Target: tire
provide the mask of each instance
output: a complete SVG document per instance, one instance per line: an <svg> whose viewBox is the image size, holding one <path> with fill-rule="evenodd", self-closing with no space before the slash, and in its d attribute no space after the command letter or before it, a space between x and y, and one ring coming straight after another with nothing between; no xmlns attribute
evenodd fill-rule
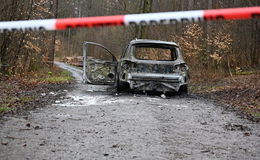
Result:
<svg viewBox="0 0 260 160"><path fill-rule="evenodd" d="M188 94L188 85L182 85L179 90L178 93L180 95L184 95Z"/></svg>
<svg viewBox="0 0 260 160"><path fill-rule="evenodd" d="M119 81L119 77L117 75L116 84L116 88L118 93L121 91L122 87L120 85Z"/></svg>
<svg viewBox="0 0 260 160"><path fill-rule="evenodd" d="M117 79L117 84L116 82L117 88L117 92L121 92L129 89L129 87L128 83L124 82L120 82L119 77Z"/></svg>

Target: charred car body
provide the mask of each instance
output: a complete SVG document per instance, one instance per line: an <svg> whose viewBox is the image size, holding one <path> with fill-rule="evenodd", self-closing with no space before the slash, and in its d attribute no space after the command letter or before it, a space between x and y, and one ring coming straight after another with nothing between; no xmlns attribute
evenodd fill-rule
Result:
<svg viewBox="0 0 260 160"><path fill-rule="evenodd" d="M137 39L130 42L123 53L120 59L117 61L115 56L109 51L108 51L112 58L111 62L103 61L87 57L87 47L84 48L84 58L85 56L84 64L84 74L83 76L86 82L94 84L115 84L118 90L118 91L126 89L145 92L149 91L170 92L187 92L188 78L188 66L184 61L181 54L179 47L176 43L163 41L151 40ZM93 44L93 42L85 42L85 44ZM102 48L107 50L103 45Z"/></svg>

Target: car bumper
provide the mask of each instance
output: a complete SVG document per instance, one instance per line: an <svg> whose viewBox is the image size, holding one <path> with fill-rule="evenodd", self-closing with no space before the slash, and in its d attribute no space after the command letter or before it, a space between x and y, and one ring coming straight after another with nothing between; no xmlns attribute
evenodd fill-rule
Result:
<svg viewBox="0 0 260 160"><path fill-rule="evenodd" d="M130 89L134 90L145 91L152 91L167 92L171 92L173 91L178 92L181 85L187 85L187 80L185 74L178 73L168 74L148 73L129 73L128 76L128 81L130 88Z"/></svg>

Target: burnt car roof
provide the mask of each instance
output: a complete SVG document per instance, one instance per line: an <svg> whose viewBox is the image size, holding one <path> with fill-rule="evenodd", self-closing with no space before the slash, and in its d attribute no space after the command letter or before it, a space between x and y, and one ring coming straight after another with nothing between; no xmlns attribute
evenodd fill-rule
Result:
<svg viewBox="0 0 260 160"><path fill-rule="evenodd" d="M156 40L142 39L136 39L134 40L133 40L129 43L132 44L147 43L153 43L162 44L173 45L177 47L179 47L175 42L171 42L167 41Z"/></svg>

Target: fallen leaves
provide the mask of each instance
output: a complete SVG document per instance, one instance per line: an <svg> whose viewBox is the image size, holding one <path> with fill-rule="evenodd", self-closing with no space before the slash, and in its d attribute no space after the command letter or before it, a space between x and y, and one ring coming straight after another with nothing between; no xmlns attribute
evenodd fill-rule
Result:
<svg viewBox="0 0 260 160"><path fill-rule="evenodd" d="M236 108L244 114L251 117L247 117L255 121L259 121L260 119L260 83L259 78L260 80L260 75L256 74L251 74L253 75L236 75L233 77L236 81L232 81L230 77L225 78L216 82L210 82L199 84L198 84L191 86L192 93L196 93L204 95L208 95L222 103L228 104L232 107Z"/></svg>
<svg viewBox="0 0 260 160"><path fill-rule="evenodd" d="M39 103L46 101L46 99L52 99L59 94L52 89L59 89L59 87L64 87L61 85L70 83L70 74L56 67L52 68L54 69L50 69L42 68L44 69L37 72L22 73L24 74L11 76L7 77L8 76L0 76L0 114L9 113L15 113L19 110L23 110L26 108L32 108L33 106L37 107ZM51 78L56 81L47 80Z"/></svg>

